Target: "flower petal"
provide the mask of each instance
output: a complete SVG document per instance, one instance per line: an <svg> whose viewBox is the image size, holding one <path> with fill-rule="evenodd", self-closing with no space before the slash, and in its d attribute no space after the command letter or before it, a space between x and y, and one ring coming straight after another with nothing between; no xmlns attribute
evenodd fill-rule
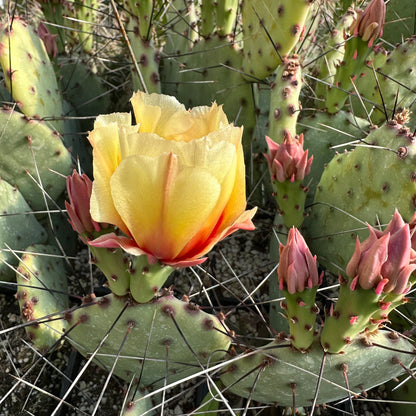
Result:
<svg viewBox="0 0 416 416"><path fill-rule="evenodd" d="M185 245L203 226L218 200L220 193L220 186L214 177L203 169L178 166L177 158L172 154L163 154L156 158L151 158L143 156L132 156L122 161L111 179L111 189L116 208L130 231L138 246L145 251L153 253L157 258L167 260L175 258Z"/></svg>
<svg viewBox="0 0 416 416"><path fill-rule="evenodd" d="M90 210L92 218L97 222L108 223L118 226L124 232L128 235L128 230L115 208L111 195L110 182L111 177L121 160L121 155L119 141L118 139L119 135L118 125L114 122L110 122L104 127L97 127L89 134L89 140L93 148L93 160L94 180L90 203ZM102 115L98 125L105 122L105 118Z"/></svg>
<svg viewBox="0 0 416 416"><path fill-rule="evenodd" d="M120 126L131 126L132 122L130 113L110 113L112 114L100 115L96 118L96 119L94 123L94 129L107 126L110 124L115 123Z"/></svg>
<svg viewBox="0 0 416 416"><path fill-rule="evenodd" d="M169 140L188 131L193 124L190 114L186 111L185 107L181 104L173 97L165 95L155 94L146 94L139 91L131 97L131 101L137 123L140 123L140 132L145 132L154 133Z"/></svg>

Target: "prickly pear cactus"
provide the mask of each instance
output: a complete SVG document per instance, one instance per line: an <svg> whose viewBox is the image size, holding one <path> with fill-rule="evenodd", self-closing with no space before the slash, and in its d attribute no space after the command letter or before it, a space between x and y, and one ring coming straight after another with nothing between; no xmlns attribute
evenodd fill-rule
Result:
<svg viewBox="0 0 416 416"><path fill-rule="evenodd" d="M308 177L308 185L309 189L308 196L308 200L313 199L315 193L316 187L320 180L325 167L336 154L353 148L353 143L365 137L369 128L369 123L367 120L360 118L349 112L340 111L334 114L330 114L323 112L318 112L308 117L302 118L298 124L298 129L300 133L304 133L304 147L313 155L314 161L311 166L311 171Z"/></svg>
<svg viewBox="0 0 416 416"><path fill-rule="evenodd" d="M349 394L359 394L368 389L386 381L402 372L401 363L406 366L410 365L413 360L414 347L397 334L381 331L376 334L357 337L344 354L324 355L320 345L313 344L310 351L305 354L300 353L291 349L288 344L279 340L273 341L260 349L245 352L232 358L228 366L224 370L220 380L233 392L256 401L284 406L309 406L314 403L331 402L342 398ZM381 372L377 369L382 361L385 371ZM315 397L315 390L319 383L319 389L317 399ZM365 362L365 372L361 371ZM324 369L321 375L321 365Z"/></svg>
<svg viewBox="0 0 416 416"><path fill-rule="evenodd" d="M378 129L374 129L363 141L358 142L354 150L335 156L325 169L317 188L313 206L310 215L305 222L306 231L309 237L311 251L318 255L319 262L337 274L343 271L354 250L356 237L364 238L367 229L365 223L375 226L389 223L396 207L404 219L410 221L416 208L416 188L415 175L416 167L415 154L416 150L413 135L406 127L395 120L391 120Z"/></svg>
<svg viewBox="0 0 416 416"><path fill-rule="evenodd" d="M0 64L5 75L4 79L7 87L20 109L26 116L36 118L47 118L47 123L55 129L61 132L63 131L63 123L59 119L62 115L62 101L53 66L50 61L44 45L31 26L24 21L17 17L2 24L0 28Z"/></svg>
<svg viewBox="0 0 416 416"><path fill-rule="evenodd" d="M386 117L393 118L394 112L400 111L412 105L414 99L416 84L416 77L412 75L414 71L414 64L416 56L416 37L412 36L405 41L397 45L394 50L387 54L381 52L376 55L373 62L369 62L368 67L364 68L362 82L358 83L357 87L360 94L363 98L365 105L369 112L374 107L374 113L371 117L372 121L377 124L386 119ZM362 104L355 103L354 108L358 111Z"/></svg>
<svg viewBox="0 0 416 416"><path fill-rule="evenodd" d="M70 154L63 144L59 134L52 130L42 121L31 119L13 109L4 107L0 111L0 123L3 127L1 133L2 152L0 154L0 176L11 184L17 187L31 207L36 210L46 210L49 198L56 199L63 191L65 187L65 176L70 173L71 161Z"/></svg>
<svg viewBox="0 0 416 416"><path fill-rule="evenodd" d="M383 47L361 43L352 25L361 12L347 9L358 2L316 2L304 0L194 1L99 3L94 0L71 3L42 2L43 18L29 6L26 19L41 20L52 30L49 42L57 41L57 54L51 64L35 31L19 18L10 19L0 0L0 13L5 16L0 48L5 83L11 92L0 85L0 98L9 104L17 103L24 115L6 108L0 112L0 208L0 238L3 267L18 275L16 301L21 307L23 324L0 320L13 327L0 330L7 372L1 386L0 413L12 402L20 404L13 414L25 413L58 415L61 405L78 414L197 414L237 414L244 398L244 414L264 412L301 412L301 408L327 403L348 397L351 414L365 397L364 391L408 371L414 359L411 328L403 336L380 329L390 311L404 301L405 292L381 294L370 288L363 297L358 284L341 277L341 291L322 286L314 255L329 282L332 272L344 274L358 235L362 240L367 234L366 221L384 230L396 207L408 222L416 209L414 145L412 133L404 126L408 116L403 111L378 129L374 128L414 102L414 38L403 42L402 35L412 36L412 2L399 9L395 0L386 3L389 25L385 26ZM80 173L90 168L89 149L83 146L94 115L127 110L127 97L136 88L166 92L188 106L222 104L230 121L243 126L249 206L258 205L257 235L249 240L243 233L221 243L203 264L177 271L166 281L171 265L157 277L145 258L135 258L118 248L92 247L88 254L91 265L72 264L71 248L60 243L65 236L60 223L64 178L70 173L71 155ZM314 160L301 186L291 172L285 188L275 189L282 197L277 211L266 159L266 134L280 144L287 131L301 142ZM297 279L305 274L306 280L280 286L278 249L267 254L269 237L284 244L293 224L298 226L310 248L314 273L300 273L301 252L284 262ZM50 349L61 348L56 355L64 358L72 347L82 353L85 365L63 380L71 386L58 397L48 374L68 373L63 363L56 371ZM13 337L23 325L42 357L29 343L24 346L34 357L23 370L16 364ZM84 244L111 230L116 238L122 235L119 229L99 224L91 230L77 231ZM363 318L354 315L357 304L374 309ZM45 243L47 237L61 249L35 245L20 254L34 242ZM302 198L293 203L287 190L302 191ZM90 200L84 195L73 206L73 212ZM399 35L387 28L407 27ZM26 386L34 386L38 394L27 394ZM133 49L127 49L122 25ZM11 387L9 372L18 379ZM389 326L397 329L393 313ZM327 405L326 414L338 413ZM187 293L182 302L174 296ZM358 322L360 330L348 332ZM275 409L275 404L294 409ZM114 18L117 7L122 20ZM71 285L65 287L69 270ZM64 123L53 119L64 115ZM357 298L347 298L352 290Z"/></svg>
<svg viewBox="0 0 416 416"><path fill-rule="evenodd" d="M18 289L16 294L19 304L23 321L28 324L25 328L30 339L40 351L45 352L54 346L58 346L62 339L63 330L67 324L63 318L63 311L68 307L67 287L66 280L61 277L65 275L65 269L63 259L59 257L59 252L56 247L37 244L27 248L22 256L16 273Z"/></svg>
<svg viewBox="0 0 416 416"><path fill-rule="evenodd" d="M299 59L298 55L294 55L289 57L284 58L282 63L277 71L275 80L271 85L270 109L269 116L269 128L268 135L276 142L281 143L288 134L295 136L297 120L301 107L299 96L302 86L301 71Z"/></svg>
<svg viewBox="0 0 416 416"><path fill-rule="evenodd" d="M137 304L110 294L101 298L84 300L83 306L66 315L69 325L73 326L68 335L70 342L84 355L96 354L97 362L102 366L109 369L116 363L114 373L126 380L137 378L145 386L150 385L155 386L180 379L197 372L203 372L208 362L212 365L223 357L230 344L231 340L227 333L227 328L221 320L202 311L197 305L178 300L169 293L147 304ZM170 364L166 367L167 356Z"/></svg>
<svg viewBox="0 0 416 416"><path fill-rule="evenodd" d="M15 273L13 269L18 263L18 259L11 250L23 250L32 243L42 243L46 241L47 236L45 231L36 219L34 214L17 188L7 183L4 179L0 179L0 204L2 211L0 218L0 240L1 244L0 259L0 280L4 281L12 280ZM31 230L29 234L26 230Z"/></svg>
<svg viewBox="0 0 416 416"><path fill-rule="evenodd" d="M305 30L305 22L311 7L312 1L306 0L293 0L289 1L285 0L278 1L268 0L259 1L244 1L242 11L244 42L244 49L243 70L247 77L251 79L262 79L270 75L281 62L281 58L290 54Z"/></svg>

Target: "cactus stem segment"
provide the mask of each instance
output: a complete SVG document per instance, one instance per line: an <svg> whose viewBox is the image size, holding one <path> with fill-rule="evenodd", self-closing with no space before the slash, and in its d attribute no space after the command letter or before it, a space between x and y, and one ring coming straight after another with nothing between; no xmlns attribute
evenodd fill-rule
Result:
<svg viewBox="0 0 416 416"><path fill-rule="evenodd" d="M173 267L163 265L159 263L153 264L148 263L147 256L143 255L135 257L132 261L132 267L130 270L130 291L134 300L139 303L145 303L151 300L156 295L173 271Z"/></svg>

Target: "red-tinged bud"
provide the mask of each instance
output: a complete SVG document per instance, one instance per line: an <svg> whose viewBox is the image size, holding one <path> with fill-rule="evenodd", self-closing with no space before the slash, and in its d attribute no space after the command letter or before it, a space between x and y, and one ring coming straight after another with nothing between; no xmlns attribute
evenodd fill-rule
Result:
<svg viewBox="0 0 416 416"><path fill-rule="evenodd" d="M45 25L41 22L40 22L37 29L37 33L39 37L43 42L45 46L47 53L54 58L56 57L58 53L58 49L57 42L56 40L57 36L56 34L52 34Z"/></svg>
<svg viewBox="0 0 416 416"><path fill-rule="evenodd" d="M303 135L293 138L289 133L281 145L278 144L268 137L266 135L266 139L269 149L269 154L265 154L269 167L271 173L272 179L280 182L284 182L288 180L292 182L297 181L302 181L307 174L309 174L313 158L313 157L308 158L308 150L303 150Z"/></svg>
<svg viewBox="0 0 416 416"><path fill-rule="evenodd" d="M300 233L296 228L292 227L289 232L286 246L280 245L280 260L278 268L279 285L281 290L285 289L291 294L298 292L303 292L305 288L311 289L320 284L320 280L317 269L316 262L316 256L312 256L311 252L307 246L305 241Z"/></svg>
<svg viewBox="0 0 416 416"><path fill-rule="evenodd" d="M352 30L355 36L360 36L365 42L369 41L367 46L371 47L375 39L382 36L384 24L385 24L386 7L383 0L372 0L364 10L358 13L358 17L351 30Z"/></svg>
<svg viewBox="0 0 416 416"><path fill-rule="evenodd" d="M81 175L74 170L72 176L67 176L67 191L70 202L65 201L65 205L69 216L72 227L77 233L81 234L90 233L94 231L100 231L101 228L99 224L92 219L90 213L90 201L92 189L92 182L85 173Z"/></svg>
<svg viewBox="0 0 416 416"><path fill-rule="evenodd" d="M409 224L405 223L396 209L392 219L384 231L379 231L368 225L370 236L362 243L357 239L355 251L346 269L347 275L353 279L350 286L351 290L355 290L357 286L366 289L374 288L377 294L385 293L402 294L407 292L409 288L409 277L416 268L416 253L411 244L411 240Z"/></svg>

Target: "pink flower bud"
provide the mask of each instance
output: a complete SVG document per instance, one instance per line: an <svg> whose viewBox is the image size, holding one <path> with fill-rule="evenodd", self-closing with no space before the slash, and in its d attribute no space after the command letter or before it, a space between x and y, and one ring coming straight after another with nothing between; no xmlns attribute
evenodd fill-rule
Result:
<svg viewBox="0 0 416 416"><path fill-rule="evenodd" d="M280 245L280 260L278 268L278 274L280 290L286 289L291 295L297 292L301 292L306 288L311 288L320 284L316 263L316 256L312 256L311 252L307 246L305 241L300 233L296 228L292 227L289 231L288 239L286 246Z"/></svg>
<svg viewBox="0 0 416 416"><path fill-rule="evenodd" d="M266 140L268 145L270 154L265 154L269 167L271 173L272 179L280 182L284 182L288 180L292 182L297 181L302 181L307 174L309 174L313 158L313 156L308 159L308 150L303 150L303 135L293 138L289 133L285 138L282 144L276 144L273 140L266 136Z"/></svg>
<svg viewBox="0 0 416 416"><path fill-rule="evenodd" d="M65 201L65 205L70 219L69 221L76 232L80 234L90 233L94 231L100 231L101 228L99 224L92 219L90 213L90 201L92 189L92 182L85 173L81 175L74 170L72 176L67 176L67 191L70 202Z"/></svg>
<svg viewBox="0 0 416 416"><path fill-rule="evenodd" d="M360 36L365 42L369 40L368 46L371 47L375 39L382 36L383 31L383 27L385 23L386 6L383 0L372 0L364 10L358 14L358 18L354 25L353 30L354 36Z"/></svg>
<svg viewBox="0 0 416 416"><path fill-rule="evenodd" d="M377 294L386 293L402 294L408 290L410 276L416 268L416 252L411 246L411 241L409 224L405 223L396 209L392 219L384 231L380 231L368 225L370 236L361 244L357 236L356 247L352 257L346 268L347 275L352 278L351 289L354 290L358 284L361 288L366 289L374 288Z"/></svg>
<svg viewBox="0 0 416 416"><path fill-rule="evenodd" d="M47 53L54 58L55 58L58 52L57 41L56 42L57 35L55 34L51 34L47 27L41 22L40 22L37 29L37 33L39 37L43 42L45 46Z"/></svg>

